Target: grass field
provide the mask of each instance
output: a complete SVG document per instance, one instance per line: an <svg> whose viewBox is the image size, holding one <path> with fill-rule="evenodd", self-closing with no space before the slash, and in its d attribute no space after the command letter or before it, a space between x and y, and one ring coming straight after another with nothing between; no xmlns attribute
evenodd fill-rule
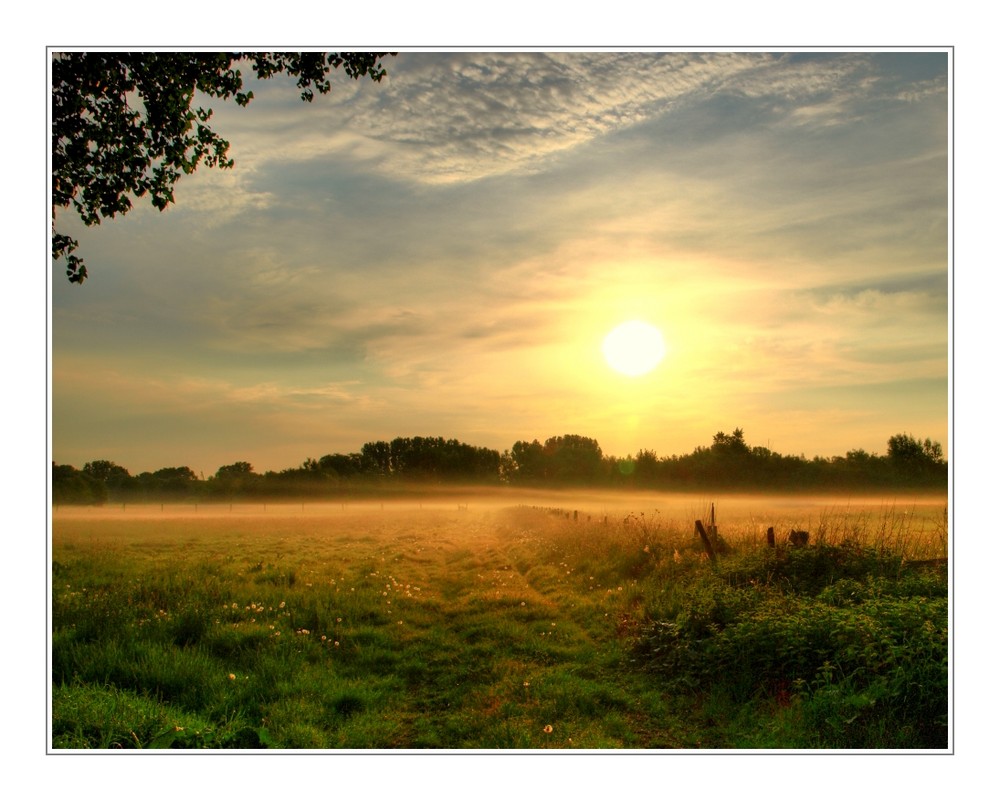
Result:
<svg viewBox="0 0 1000 801"><path fill-rule="evenodd" d="M691 497L505 495L363 503L56 509L52 521L51 743L54 748L371 749L940 749L948 747L948 574L938 561L949 554L944 498L898 502L724 497L715 501L719 532L728 547L715 563L706 558L692 521L710 518L709 500ZM810 546L790 549L782 541L790 528L810 530ZM766 527L779 531L778 548L766 547Z"/></svg>

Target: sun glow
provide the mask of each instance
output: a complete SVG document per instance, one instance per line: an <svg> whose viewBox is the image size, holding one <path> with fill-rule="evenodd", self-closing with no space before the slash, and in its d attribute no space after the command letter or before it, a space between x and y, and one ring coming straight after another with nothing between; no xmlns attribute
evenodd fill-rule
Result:
<svg viewBox="0 0 1000 801"><path fill-rule="evenodd" d="M660 331L651 324L638 320L631 320L616 327L605 337L602 347L603 354L609 365L616 371L628 376L638 376L647 373L656 367L666 354L666 346Z"/></svg>

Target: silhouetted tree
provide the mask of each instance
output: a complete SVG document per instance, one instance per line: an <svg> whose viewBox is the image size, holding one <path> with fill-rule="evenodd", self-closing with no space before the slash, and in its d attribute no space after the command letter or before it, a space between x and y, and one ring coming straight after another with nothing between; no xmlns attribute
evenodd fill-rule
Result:
<svg viewBox="0 0 1000 801"><path fill-rule="evenodd" d="M331 454L323 456L319 459L319 470L325 474L341 478L358 476L364 472L364 461L361 453L353 453L351 454Z"/></svg>
<svg viewBox="0 0 1000 801"><path fill-rule="evenodd" d="M105 482L70 465L59 465L52 462L52 504L93 504L98 505L104 503L108 497L108 489Z"/></svg>
<svg viewBox="0 0 1000 801"><path fill-rule="evenodd" d="M548 438L543 447L548 477L560 482L581 483L595 480L602 476L603 455L597 440L579 435L564 435Z"/></svg>
<svg viewBox="0 0 1000 801"><path fill-rule="evenodd" d="M380 476L387 476L392 474L392 456L390 444L384 441L367 442L362 446L361 454L365 472Z"/></svg>
<svg viewBox="0 0 1000 801"><path fill-rule="evenodd" d="M242 477L254 474L253 465L245 461L240 461L229 465L220 466L215 474L217 478Z"/></svg>
<svg viewBox="0 0 1000 801"><path fill-rule="evenodd" d="M85 463L83 472L96 479L110 485L117 485L126 482L130 477L129 471L125 468L118 465L112 461L106 460L97 460Z"/></svg>
<svg viewBox="0 0 1000 801"><path fill-rule="evenodd" d="M908 434L900 433L890 437L887 443L887 459L897 473L903 477L925 479L933 475L946 475L946 467L943 457L943 450L940 443L925 439L921 442Z"/></svg>
<svg viewBox="0 0 1000 801"><path fill-rule="evenodd" d="M530 442L522 441L515 442L511 450L511 457L515 470L513 476L518 482L533 481L546 477L545 468L546 459L541 443L536 439Z"/></svg>
<svg viewBox="0 0 1000 801"><path fill-rule="evenodd" d="M749 449L744 438L744 431L740 428L736 428L730 436L721 431L714 435L713 440L712 450L718 453L723 453L739 455L743 455L749 453Z"/></svg>
<svg viewBox="0 0 1000 801"><path fill-rule="evenodd" d="M66 258L68 281L82 284L88 273L83 260L74 253L79 242L56 230L55 217L58 208L72 208L87 226L99 224L102 219L129 212L133 199L149 195L153 206L161 211L174 202L173 186L182 174L192 173L202 162L210 167L231 168L234 162L227 158L229 142L216 134L209 124L212 109L192 106L196 93L246 106L253 98L253 91L244 91L240 64L248 64L259 80L283 73L295 78L304 102L330 91L329 75L341 67L351 79L367 76L378 83L386 73L380 60L389 53L258 52L254 53L162 52L55 52L52 57L52 259Z"/></svg>
<svg viewBox="0 0 1000 801"><path fill-rule="evenodd" d="M660 462L655 451L643 449L640 449L635 458L635 483L639 486L653 486L659 483L661 478Z"/></svg>
<svg viewBox="0 0 1000 801"><path fill-rule="evenodd" d="M109 460L96 460L84 464L83 473L106 487L108 497L112 496L117 497L134 486L135 482L127 469Z"/></svg>
<svg viewBox="0 0 1000 801"><path fill-rule="evenodd" d="M214 476L210 488L211 492L224 494L233 497L245 493L252 493L259 485L260 477L255 473L251 464L245 461L241 461L219 467Z"/></svg>

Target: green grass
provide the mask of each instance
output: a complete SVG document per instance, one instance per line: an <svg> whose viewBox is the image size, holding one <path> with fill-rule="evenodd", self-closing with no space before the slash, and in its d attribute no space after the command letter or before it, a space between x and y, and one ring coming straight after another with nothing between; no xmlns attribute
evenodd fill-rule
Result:
<svg viewBox="0 0 1000 801"><path fill-rule="evenodd" d="M730 546L729 555L711 564L688 527L651 513L571 517L542 509L513 507L481 512L405 509L225 515L107 514L56 516L53 526L52 743L55 748L513 749L840 748L938 749L948 747L948 589L946 572L905 561L947 554L947 525L889 511L823 512L816 541L808 549L765 548L756 515L720 529Z"/></svg>

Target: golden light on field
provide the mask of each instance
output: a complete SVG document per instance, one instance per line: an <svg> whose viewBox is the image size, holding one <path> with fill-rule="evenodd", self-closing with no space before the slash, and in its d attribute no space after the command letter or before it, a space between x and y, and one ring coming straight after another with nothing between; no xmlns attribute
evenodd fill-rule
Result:
<svg viewBox="0 0 1000 801"><path fill-rule="evenodd" d="M640 320L631 320L617 326L604 338L602 351L609 365L618 372L631 377L642 375L651 371L661 362L666 353L666 346L661 333L655 326Z"/></svg>

